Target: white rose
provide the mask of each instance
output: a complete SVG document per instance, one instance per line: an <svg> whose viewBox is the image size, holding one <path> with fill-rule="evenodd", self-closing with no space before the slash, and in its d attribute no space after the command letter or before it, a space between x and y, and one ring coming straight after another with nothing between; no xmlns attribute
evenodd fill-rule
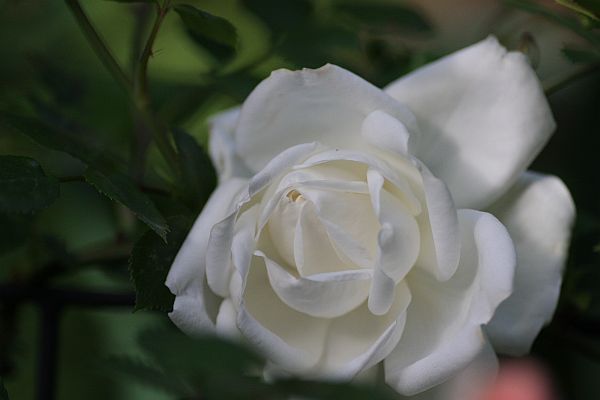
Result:
<svg viewBox="0 0 600 400"><path fill-rule="evenodd" d="M221 114L212 120L211 155L220 175L220 183L195 224L175 260L166 283L176 297L171 319L188 334L212 332L242 337L264 353L275 369L317 377L349 379L383 361L386 382L403 395L416 394L457 376L483 354L491 361L489 343L499 352L514 354L526 353L538 332L552 315L558 295L574 209L569 192L558 178L524 172L554 130L553 119L539 83L523 55L506 51L491 37L395 81L383 91L345 70L331 64L316 70L276 71L253 91L241 108Z"/></svg>

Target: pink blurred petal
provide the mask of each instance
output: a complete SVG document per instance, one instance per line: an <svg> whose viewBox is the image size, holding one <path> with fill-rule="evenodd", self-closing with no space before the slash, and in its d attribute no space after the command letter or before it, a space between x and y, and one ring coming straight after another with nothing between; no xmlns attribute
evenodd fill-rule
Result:
<svg viewBox="0 0 600 400"><path fill-rule="evenodd" d="M530 359L515 359L501 362L500 369L497 378L493 384L484 391L483 395L478 398L481 400L556 400L556 396L554 390L551 380L546 370L540 363Z"/></svg>

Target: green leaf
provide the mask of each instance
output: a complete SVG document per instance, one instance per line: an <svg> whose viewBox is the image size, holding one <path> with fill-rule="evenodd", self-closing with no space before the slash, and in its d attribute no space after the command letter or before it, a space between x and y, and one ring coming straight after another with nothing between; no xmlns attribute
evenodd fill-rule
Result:
<svg viewBox="0 0 600 400"><path fill-rule="evenodd" d="M140 384L149 387L155 388L172 395L174 395L178 398L188 398L193 393L190 387L178 377L157 367L151 366L141 360L126 356L112 356L107 360L106 365L103 365L108 372L113 373L115 372L127 375L127 378L132 378Z"/></svg>
<svg viewBox="0 0 600 400"><path fill-rule="evenodd" d="M0 400L9 400L9 396L7 391L4 385L3 380L0 376Z"/></svg>
<svg viewBox="0 0 600 400"><path fill-rule="evenodd" d="M596 21L599 21L600 19L591 11L579 4L574 1L570 0L555 0L555 2L576 12L584 16L592 19Z"/></svg>
<svg viewBox="0 0 600 400"><path fill-rule="evenodd" d="M307 19L313 14L313 9L312 2L308 0L286 0L284 8L279 0L244 0L243 5L249 10L260 18L276 35L280 35L296 28L304 24Z"/></svg>
<svg viewBox="0 0 600 400"><path fill-rule="evenodd" d="M97 168L112 168L116 165L122 164L122 161L109 154L90 137L51 125L30 117L0 111L0 124L14 131L25 135L46 148L66 153L88 165L93 165Z"/></svg>
<svg viewBox="0 0 600 400"><path fill-rule="evenodd" d="M80 160L89 166L86 172L86 181L107 197L122 204L130 209L139 219L145 223L160 236L164 238L168 229L166 222L149 197L140 191L132 180L125 174L121 172L124 168L124 164L121 160L107 152L100 146L93 143L92 139L76 133L67 129L61 129L28 117L7 113L0 111L0 123L15 131L24 134L45 147L66 153Z"/></svg>
<svg viewBox="0 0 600 400"><path fill-rule="evenodd" d="M149 197L138 189L135 183L127 176L117 171L109 173L89 167L85 173L85 180L100 192L112 200L120 203L131 210L138 218L146 224L165 241L169 228L166 221Z"/></svg>
<svg viewBox="0 0 600 400"><path fill-rule="evenodd" d="M182 217L173 217L168 220L171 229L166 238L166 242L162 241L155 235L147 231L135 244L129 261L131 277L135 287L136 295L136 303L135 310L147 309L171 312L174 300L174 296L164 284L167 275L175 257L189 230L191 223Z"/></svg>
<svg viewBox="0 0 600 400"><path fill-rule="evenodd" d="M139 342L142 348L165 370L182 377L187 376L191 378L200 375L212 375L235 374L240 375L258 367L262 366L263 362L260 357L250 350L240 345L221 338L210 336L193 338L171 329L159 329L146 330L139 337ZM181 354L187 354L184 359Z"/></svg>
<svg viewBox="0 0 600 400"><path fill-rule="evenodd" d="M390 30L392 29L415 32L429 32L433 29L428 21L421 15L413 9L397 4L385 4L341 2L335 6L341 12L345 14L357 22L364 25L373 30Z"/></svg>
<svg viewBox="0 0 600 400"><path fill-rule="evenodd" d="M237 45L237 33L235 28L230 22L225 19L206 12L190 5L183 4L173 6L175 11L179 14L190 35L196 42L207 50L218 60L222 62L230 59L235 53Z"/></svg>
<svg viewBox="0 0 600 400"><path fill-rule="evenodd" d="M566 58L573 63L592 63L600 61L600 52L570 47L564 47L561 51Z"/></svg>
<svg viewBox="0 0 600 400"><path fill-rule="evenodd" d="M181 187L184 191L184 197L191 208L197 212L201 209L216 186L217 180L216 174L211 161L207 154L198 144L195 139L184 131L177 128L173 130L173 135L178 153L179 166L181 173Z"/></svg>
<svg viewBox="0 0 600 400"><path fill-rule="evenodd" d="M396 393L390 387L380 387L343 383L331 382L309 381L292 378L290 379L283 379L274 383L283 392L289 395L289 397L311 398L325 400L335 400L339 399L352 400L393 400L398 398Z"/></svg>
<svg viewBox="0 0 600 400"><path fill-rule="evenodd" d="M30 158L6 155L7 156L0 156L0 212L9 213L32 213L47 207L51 204L59 197L60 191L59 181L56 178L47 176L37 161Z"/></svg>

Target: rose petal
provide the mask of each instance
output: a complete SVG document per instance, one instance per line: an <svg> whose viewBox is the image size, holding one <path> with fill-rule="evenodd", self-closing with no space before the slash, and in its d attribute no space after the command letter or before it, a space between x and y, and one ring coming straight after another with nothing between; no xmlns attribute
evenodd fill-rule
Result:
<svg viewBox="0 0 600 400"><path fill-rule="evenodd" d="M243 194L230 214L212 226L206 247L206 266L208 283L215 292L223 297L227 295L227 288L225 284L228 280L231 271L230 267L231 261L231 250L234 238L234 229L239 212L251 202L256 194L261 191L269 184L297 162L301 162L317 148L317 143L305 143L287 149L274 158L248 182L247 189Z"/></svg>
<svg viewBox="0 0 600 400"><path fill-rule="evenodd" d="M434 177L424 165L420 165L425 209L417 218L421 234L421 249L418 260L417 265L430 273L441 281L449 280L457 269L460 256L460 242L459 227L456 210L450 194L444 182Z"/></svg>
<svg viewBox="0 0 600 400"><path fill-rule="evenodd" d="M235 339L240 339L240 333L237 327L236 323L237 315L237 311L231 299L226 299L221 303L216 319L216 330L220 336L221 335Z"/></svg>
<svg viewBox="0 0 600 400"><path fill-rule="evenodd" d="M481 400L481 396L485 389L494 382L498 372L498 360L493 348L487 340L482 349L467 367L445 382L432 388L413 396L407 397L401 397L401 399L412 400Z"/></svg>
<svg viewBox="0 0 600 400"><path fill-rule="evenodd" d="M237 324L244 337L266 356L270 361L291 372L304 372L316 366L321 357L329 323L329 319L317 318L295 311L283 303L271 287L263 258L255 256L248 274L242 299L238 307L238 317Z"/></svg>
<svg viewBox="0 0 600 400"><path fill-rule="evenodd" d="M294 247L295 264L298 271L301 276L308 276L325 272L343 271L357 268L357 266L350 263L341 258L334 245L322 220L321 221L313 204L308 201L301 213L296 227Z"/></svg>
<svg viewBox="0 0 600 400"><path fill-rule="evenodd" d="M234 138L234 133L240 113L240 107L236 107L217 114L209 119L210 134L209 147L209 154L217 172L219 178L219 182L223 182L232 177L240 177L249 178L251 173L240 158L236 155L236 148Z"/></svg>
<svg viewBox="0 0 600 400"><path fill-rule="evenodd" d="M309 157L301 164L294 167L297 170L303 170L309 168L321 167L326 165L343 163L344 167L354 171L354 175L359 175L361 180L365 179L369 168L376 170L388 181L392 184L389 190L403 199L414 215L421 213L421 207L412 187L418 187L422 186L422 182L421 173L415 165L415 161L408 158L402 158L384 159L376 156L370 153L347 150L335 150L325 150Z"/></svg>
<svg viewBox="0 0 600 400"><path fill-rule="evenodd" d="M391 116L385 112L380 110L376 110L367 115L362 124L361 132L364 138L370 143L383 150L394 152L400 154L406 154L408 149L410 134L405 125L397 119Z"/></svg>
<svg viewBox="0 0 600 400"><path fill-rule="evenodd" d="M515 261L514 247L508 233L499 221L490 214L469 210L461 210L459 214L462 242L460 266L450 280L442 282L418 269L412 270L406 279L414 298L407 312L407 322L403 336L397 347L385 360L386 382L402 394L411 395L437 385L466 367L482 349L486 341L480 327L491 319L496 308L511 292Z"/></svg>
<svg viewBox="0 0 600 400"><path fill-rule="evenodd" d="M264 258L271 286L282 301L295 310L314 317L329 318L337 317L352 311L367 299L372 271L367 269L359 270L351 270L318 274L307 277L298 277L293 275L284 268L261 253L256 254Z"/></svg>
<svg viewBox="0 0 600 400"><path fill-rule="evenodd" d="M192 334L199 334L214 327L214 323L206 309L206 302L204 286L206 264L204 259L209 238L209 232L212 226L231 211L239 194L247 186L247 181L243 179L233 178L221 184L211 196L181 247L168 274L165 284L176 297L173 311L169 315L173 322L186 332Z"/></svg>
<svg viewBox="0 0 600 400"><path fill-rule="evenodd" d="M506 226L515 243L517 254L517 264L514 293L499 307L494 318L486 329L496 349L504 354L519 355L527 353L540 330L552 318L558 299L562 278L562 273L567 255L571 229L575 214L574 204L568 190L559 178L529 172L523 174L515 186L492 206L491 210Z"/></svg>
<svg viewBox="0 0 600 400"><path fill-rule="evenodd" d="M393 97L410 108L416 115L421 129L416 155L441 179L447 184L458 207L481 209L487 207L504 192L531 162L546 142L555 127L552 115L538 80L523 54L515 52L507 52L493 36L485 40L441 59L412 73L389 85L385 90Z"/></svg>
<svg viewBox="0 0 600 400"><path fill-rule="evenodd" d="M310 143L303 143L285 149L267 162L261 170L250 180L249 189L249 195L253 196L267 185L272 182L274 178L280 175L290 168L308 158L310 154L318 148L318 142L312 142Z"/></svg>
<svg viewBox="0 0 600 400"><path fill-rule="evenodd" d="M400 339L405 328L406 310L411 302L411 293L405 283L401 281L396 288L396 295L392 306L387 314L381 316L373 315L365 304L351 312L333 320L329 329L323 355L318 368L319 376L328 378L347 379L352 378L361 371L369 368L381 361L392 351Z"/></svg>
<svg viewBox="0 0 600 400"><path fill-rule="evenodd" d="M301 71L278 70L258 85L243 104L235 136L238 154L253 170L259 170L278 153L291 146L304 142L318 141L328 146L361 149L367 144L361 135L361 125L366 116L373 111L381 110L402 122L413 135L417 130L414 117L408 109L394 100L382 91L352 73L337 66L328 65L315 70L305 69Z"/></svg>
<svg viewBox="0 0 600 400"><path fill-rule="evenodd" d="M304 197L313 204L318 217L326 229L330 238L334 240L334 245L343 252L346 256L360 267L365 268L371 266L376 250L376 235L379 229L379 223L371 208L369 195L365 193L331 190L307 185L301 187L301 192Z"/></svg>
<svg viewBox="0 0 600 400"><path fill-rule="evenodd" d="M419 254L419 228L414 218L400 200L397 199L383 189L384 178L378 171L370 169L367 174L373 207L381 225L377 239L377 255L374 266L375 272L368 304L369 310L376 315L381 315L387 312L393 301L395 284L404 278L416 261Z"/></svg>

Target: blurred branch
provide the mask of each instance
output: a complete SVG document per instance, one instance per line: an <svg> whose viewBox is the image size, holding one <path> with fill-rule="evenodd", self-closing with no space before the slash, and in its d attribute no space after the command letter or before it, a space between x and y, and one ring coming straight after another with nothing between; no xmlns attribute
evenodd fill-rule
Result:
<svg viewBox="0 0 600 400"><path fill-rule="evenodd" d="M135 302L135 294L131 292L114 293L94 292L72 289L64 289L41 287L33 285L5 284L0 284L0 302L37 302L43 304L51 301L61 305L89 307L118 307L129 306L133 307Z"/></svg>
<svg viewBox="0 0 600 400"><path fill-rule="evenodd" d="M111 264L120 263L127 264L132 250L132 246L131 243L124 244L108 247L104 246L98 249L80 255L77 260L79 265L83 266L103 264Z"/></svg>
<svg viewBox="0 0 600 400"><path fill-rule="evenodd" d="M39 346L37 368L37 387L36 400L54 400L56 393L56 384L57 360L59 340L58 341L60 320L60 305L51 300L41 304L40 311L40 330L38 334Z"/></svg>
<svg viewBox="0 0 600 400"><path fill-rule="evenodd" d="M23 302L36 302L40 308L40 318L39 347L37 369L37 386L36 400L54 400L56 392L56 376L58 348L59 342L58 338L61 310L63 306L108 307L133 307L135 300L135 293L114 293L90 292L79 290L55 289L37 285L0 284L0 303L7 304L15 304Z"/></svg>
<svg viewBox="0 0 600 400"><path fill-rule="evenodd" d="M123 89L130 95L132 85L130 80L119 65L111 52L93 26L77 0L65 0L80 27L96 54Z"/></svg>
<svg viewBox="0 0 600 400"><path fill-rule="evenodd" d="M600 63L594 63L585 66L585 67L577 69L577 70L570 74L557 80L544 84L544 91L547 96L551 95L557 92L570 85L576 81L598 72L600 72Z"/></svg>

